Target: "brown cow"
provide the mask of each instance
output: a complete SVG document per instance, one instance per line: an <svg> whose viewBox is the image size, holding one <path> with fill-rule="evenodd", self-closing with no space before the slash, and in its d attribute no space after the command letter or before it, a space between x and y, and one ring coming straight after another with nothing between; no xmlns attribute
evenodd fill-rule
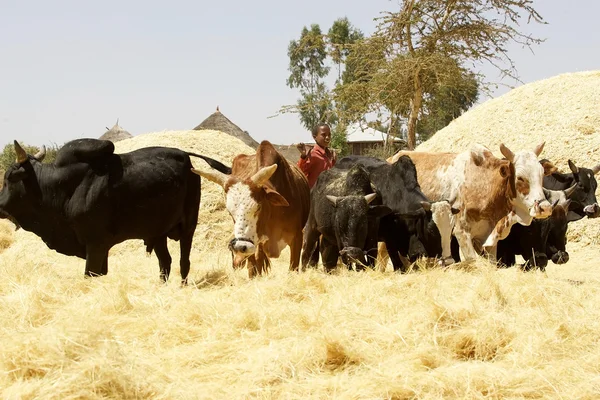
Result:
<svg viewBox="0 0 600 400"><path fill-rule="evenodd" d="M505 146L500 144L500 151L507 159L498 159L484 146L476 145L471 150L459 153L398 152L387 160L393 162L402 155L408 155L413 161L417 169L419 182L425 195L434 201L447 199L452 206L461 210L456 219L453 232L459 242L464 258L474 258L485 247L491 257L495 258L497 242L508 235L511 226L517 222L523 225L529 225L533 218L545 218L552 214L552 205L546 200L542 187L543 176L551 173L557 169L546 159L542 165L537 159L543 148L543 142L532 151L522 151L514 153Z"/></svg>
<svg viewBox="0 0 600 400"><path fill-rule="evenodd" d="M310 205L310 191L306 177L296 166L289 163L283 156L279 154L270 142L262 141L253 155L240 154L234 158L230 176L217 170L193 171L205 178L218 184L224 188L226 196L226 206L234 221L234 238L228 243L234 259L234 269L243 266L243 261L248 260L248 270L250 278L268 271L270 264L269 257L277 258L286 245L290 245L290 270L298 270L303 237L303 229L308 217Z"/></svg>

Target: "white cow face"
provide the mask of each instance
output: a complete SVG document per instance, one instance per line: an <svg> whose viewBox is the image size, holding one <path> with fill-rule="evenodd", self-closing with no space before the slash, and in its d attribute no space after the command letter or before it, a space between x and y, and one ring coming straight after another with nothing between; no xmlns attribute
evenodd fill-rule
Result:
<svg viewBox="0 0 600 400"><path fill-rule="evenodd" d="M512 162L515 168L515 178L516 198L514 204L516 213L526 226L531 223L532 218L546 218L550 216L552 212L552 207L544 195L542 184L544 175L548 175L555 169L550 162L546 161L542 165L538 159L537 159L543 148L544 142L536 147L533 151L521 151L514 153L501 143L500 147L500 151L508 160Z"/></svg>

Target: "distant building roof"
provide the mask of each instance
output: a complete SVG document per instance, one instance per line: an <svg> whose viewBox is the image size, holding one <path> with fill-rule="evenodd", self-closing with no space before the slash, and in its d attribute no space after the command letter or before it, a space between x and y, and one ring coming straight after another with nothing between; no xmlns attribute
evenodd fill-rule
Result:
<svg viewBox="0 0 600 400"><path fill-rule="evenodd" d="M98 139L112 141L113 143L122 140L128 139L133 137L131 134L118 125L118 118L117 121L113 127L109 129L107 126L107 131Z"/></svg>
<svg viewBox="0 0 600 400"><path fill-rule="evenodd" d="M347 139L348 143L365 142L382 142L388 138L388 134L370 127L365 127L363 130L358 124L352 124L347 129ZM397 137L391 139L395 142L404 142L404 140Z"/></svg>
<svg viewBox="0 0 600 400"><path fill-rule="evenodd" d="M218 105L216 111L193 129L196 130L202 130L204 129L217 130L238 138L239 139L249 146L255 149L258 147L259 143L252 138L248 132L244 131L235 124L220 112Z"/></svg>

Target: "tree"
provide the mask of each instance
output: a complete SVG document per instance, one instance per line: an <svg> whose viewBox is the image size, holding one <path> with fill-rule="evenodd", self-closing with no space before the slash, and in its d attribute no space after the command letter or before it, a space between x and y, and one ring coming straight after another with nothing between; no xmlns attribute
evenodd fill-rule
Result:
<svg viewBox="0 0 600 400"><path fill-rule="evenodd" d="M338 73L338 81L341 81L342 77L342 66L350 53L353 44L364 38L364 34L353 26L345 16L344 18L340 18L334 22L329 30L327 35L329 46L329 54L334 64L336 64Z"/></svg>
<svg viewBox="0 0 600 400"><path fill-rule="evenodd" d="M343 153L347 149L346 142L346 129L347 123L339 118L341 113L331 91L324 82L332 69L327 65L329 61L337 66L338 83L340 82L343 72L343 66L347 57L351 52L351 45L365 36L359 30L354 28L347 18L340 18L334 22L327 35L323 34L318 24L312 24L310 28L304 27L301 32L300 39L291 41L288 47L289 65L290 75L287 80L287 85L293 89L299 89L301 97L295 105L283 106L279 113L293 112L299 114L300 121L307 130L311 130L317 123L325 122L331 125L332 131L332 145Z"/></svg>
<svg viewBox="0 0 600 400"><path fill-rule="evenodd" d="M318 24L312 24L310 30L306 27L302 28L300 39L291 41L288 47L289 65L290 76L287 80L287 85L291 88L296 88L300 90L301 98L295 107L288 107L287 111L298 112L302 123L310 131L312 127L326 118L331 107L331 101L322 79L329 73L330 68L324 64L327 56L325 39Z"/></svg>
<svg viewBox="0 0 600 400"><path fill-rule="evenodd" d="M399 12L386 12L379 18L376 33L361 42L354 58L348 57L348 64L352 64L350 78L337 90L336 98L345 103L351 118L355 118L358 110L381 113L383 108L388 114L389 126L393 126L400 117L405 116L407 120L407 140L409 149L415 149L417 123L427 105L427 101L443 94L443 87L451 88L453 83L464 81L471 73L464 66L470 63L488 62L507 76L518 79L516 68L506 49L507 43L516 42L528 47L543 41L518 31L522 12L530 20L543 23L543 19L531 5L532 0L404 0ZM453 93L454 97L464 95L473 87L462 87L467 92ZM472 75L485 87L482 75Z"/></svg>

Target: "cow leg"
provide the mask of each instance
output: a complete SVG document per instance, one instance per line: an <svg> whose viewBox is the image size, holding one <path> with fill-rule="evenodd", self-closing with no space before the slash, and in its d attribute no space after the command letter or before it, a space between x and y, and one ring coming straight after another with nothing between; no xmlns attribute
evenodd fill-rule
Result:
<svg viewBox="0 0 600 400"><path fill-rule="evenodd" d="M472 239L470 233L462 229L456 229L454 233L459 245L460 250L461 254L461 260L467 260L476 258L478 254L474 247Z"/></svg>
<svg viewBox="0 0 600 400"><path fill-rule="evenodd" d="M491 233L483 244L484 249L495 247L499 241L505 239L509 235L511 228L514 224L518 222L518 218L515 212L513 211L504 217L499 220Z"/></svg>
<svg viewBox="0 0 600 400"><path fill-rule="evenodd" d="M323 264L324 268L326 272L331 272L337 265L338 258L339 254L339 250L337 244L327 240L324 237L321 242L321 248Z"/></svg>
<svg viewBox="0 0 600 400"><path fill-rule="evenodd" d="M290 258L289 271L298 271L303 241L302 235L296 234L292 241L290 245Z"/></svg>
<svg viewBox="0 0 600 400"><path fill-rule="evenodd" d="M107 256L102 266L101 274L103 275L107 275L108 271L108 256Z"/></svg>
<svg viewBox="0 0 600 400"><path fill-rule="evenodd" d="M159 262L160 274L160 278L163 282L167 282L170 274L171 266L172 259L168 251L167 244L167 237L165 236L155 240L153 249L157 257Z"/></svg>
<svg viewBox="0 0 600 400"><path fill-rule="evenodd" d="M318 264L318 260L319 242L320 232L307 226L304 233L304 236L302 252L302 269L305 270L307 266L314 267ZM316 257L315 256L314 252L317 252Z"/></svg>
<svg viewBox="0 0 600 400"><path fill-rule="evenodd" d="M91 245L86 246L86 257L85 276L90 277L106 275L107 271L107 266L108 250L103 247L99 247Z"/></svg>
<svg viewBox="0 0 600 400"><path fill-rule="evenodd" d="M386 270L388 261L389 260L389 256L385 242L378 243L377 259L376 264L378 268L382 273Z"/></svg>
<svg viewBox="0 0 600 400"><path fill-rule="evenodd" d="M180 250L181 254L180 259L180 272L182 281L182 285L187 285L187 279L190 269L190 256L192 245L194 231L193 230L183 235L180 241Z"/></svg>
<svg viewBox="0 0 600 400"><path fill-rule="evenodd" d="M248 269L248 273L249 279L253 279L257 274L257 261L255 256L254 254L247 258L246 263Z"/></svg>

